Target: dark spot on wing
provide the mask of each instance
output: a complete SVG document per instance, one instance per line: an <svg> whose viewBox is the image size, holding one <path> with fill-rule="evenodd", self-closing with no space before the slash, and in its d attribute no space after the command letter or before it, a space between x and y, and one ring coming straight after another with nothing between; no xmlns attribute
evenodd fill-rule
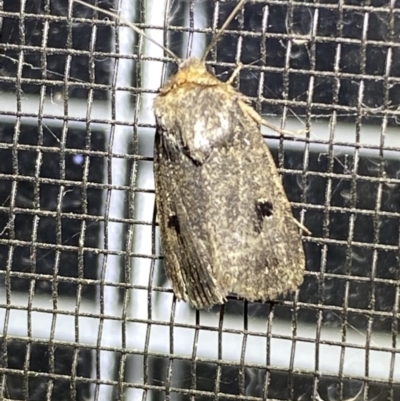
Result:
<svg viewBox="0 0 400 401"><path fill-rule="evenodd" d="M175 229L176 232L179 236L180 232L180 227L178 217L175 215L171 215L173 216L169 216L168 225L169 228L171 228Z"/></svg>
<svg viewBox="0 0 400 401"><path fill-rule="evenodd" d="M257 220L255 224L255 228L256 232L260 233L262 231L263 223L264 219L272 216L273 214L273 206L272 202L265 200L258 200L260 201L256 201L255 205Z"/></svg>

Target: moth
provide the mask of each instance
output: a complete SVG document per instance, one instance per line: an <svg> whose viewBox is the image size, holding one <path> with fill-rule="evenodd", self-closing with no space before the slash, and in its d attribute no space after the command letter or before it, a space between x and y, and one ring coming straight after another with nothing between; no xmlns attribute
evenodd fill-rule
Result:
<svg viewBox="0 0 400 401"><path fill-rule="evenodd" d="M181 64L178 72L161 89L153 105L157 123L154 157L154 170L157 208L167 275L171 281L176 297L190 303L197 308L208 308L215 304L224 303L230 292L249 300L271 300L296 288L302 283L305 264L302 240L278 172L270 152L260 132L258 114L248 105L244 96L208 72L204 62L191 57Z"/></svg>
<svg viewBox="0 0 400 401"><path fill-rule="evenodd" d="M157 123L154 152L154 170L157 213L160 225L165 269L176 297L199 309L225 303L228 294L232 293L251 301L257 300L268 301L295 289L302 283L305 267L305 257L298 223L294 218L278 172L271 154L261 134L260 127L263 120L249 104L245 96L234 89L230 82L222 82L208 70L204 61L208 50L217 42L218 36L206 51L202 59L190 58L180 63L178 71L161 89L154 102L154 111ZM220 31L219 36L230 21L247 0L241 0Z"/></svg>

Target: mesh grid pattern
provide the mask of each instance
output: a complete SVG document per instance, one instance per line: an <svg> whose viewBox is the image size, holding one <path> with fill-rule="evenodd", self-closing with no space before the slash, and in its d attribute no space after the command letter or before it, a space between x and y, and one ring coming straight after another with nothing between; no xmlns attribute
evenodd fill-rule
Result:
<svg viewBox="0 0 400 401"><path fill-rule="evenodd" d="M163 270L158 228L154 215L154 185L152 179L152 144L155 126L150 104L161 82L176 66L158 49L154 48L121 24L83 6L55 0L2 1L0 9L0 400L214 399L324 401L400 400L400 371L398 358L400 170L400 143L397 132L400 98L400 3L396 1L299 2L283 0L251 0L245 5L213 50L209 62L220 79L226 80L239 61L244 64L234 85L252 100L256 110L277 124L290 129L307 128L309 133L295 137L279 137L263 130L279 169L296 217L313 233L305 238L307 273L300 291L268 304L250 303L231 296L227 305L199 312L175 300ZM237 1L165 1L110 2L91 2L107 10L118 10L182 58L197 52L210 40L234 7Z"/></svg>

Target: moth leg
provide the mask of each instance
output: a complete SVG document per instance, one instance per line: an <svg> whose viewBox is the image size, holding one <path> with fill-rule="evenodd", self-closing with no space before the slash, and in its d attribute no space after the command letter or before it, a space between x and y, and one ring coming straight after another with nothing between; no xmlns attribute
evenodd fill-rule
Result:
<svg viewBox="0 0 400 401"><path fill-rule="evenodd" d="M229 79L226 82L226 84L231 85L234 80L237 76L242 68L243 68L243 64L240 62L239 62Z"/></svg>
<svg viewBox="0 0 400 401"><path fill-rule="evenodd" d="M310 230L302 224L296 219L293 216L293 219L296 225L308 235L311 235L312 234Z"/></svg>
<svg viewBox="0 0 400 401"><path fill-rule="evenodd" d="M239 101L240 105L244 112L246 112L257 124L265 126L270 129L282 135L295 136L297 136L305 133L307 131L303 130L295 131L286 130L282 129L275 125L262 118L251 106L247 104L243 101Z"/></svg>

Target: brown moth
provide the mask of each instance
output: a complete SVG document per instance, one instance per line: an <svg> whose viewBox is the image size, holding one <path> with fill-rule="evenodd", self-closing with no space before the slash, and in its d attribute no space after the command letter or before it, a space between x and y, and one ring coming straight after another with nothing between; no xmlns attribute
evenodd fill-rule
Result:
<svg viewBox="0 0 400 401"><path fill-rule="evenodd" d="M259 126L260 117L246 102L246 98L230 85L219 80L207 70L204 62L191 57L181 64L179 70L161 89L154 103L157 126L154 159L154 170L156 189L156 203L161 230L166 270L176 296L198 308L205 308L225 302L227 295L232 292L249 300L269 300L296 288L302 283L305 263L302 241L279 175L270 152L261 134Z"/></svg>
<svg viewBox="0 0 400 401"><path fill-rule="evenodd" d="M206 51L202 60L191 58L180 63L179 70L161 89L154 102L154 110L157 124L154 155L154 169L157 213L160 224L166 273L171 282L175 296L200 309L224 303L228 294L233 293L250 301L257 300L266 301L296 289L303 281L305 259L299 224L294 218L278 172L270 152L261 134L260 124L268 125L248 103L246 97L237 91L228 83L222 82L207 70L204 59L223 31L246 1L241 0ZM138 28L131 27L142 34Z"/></svg>

